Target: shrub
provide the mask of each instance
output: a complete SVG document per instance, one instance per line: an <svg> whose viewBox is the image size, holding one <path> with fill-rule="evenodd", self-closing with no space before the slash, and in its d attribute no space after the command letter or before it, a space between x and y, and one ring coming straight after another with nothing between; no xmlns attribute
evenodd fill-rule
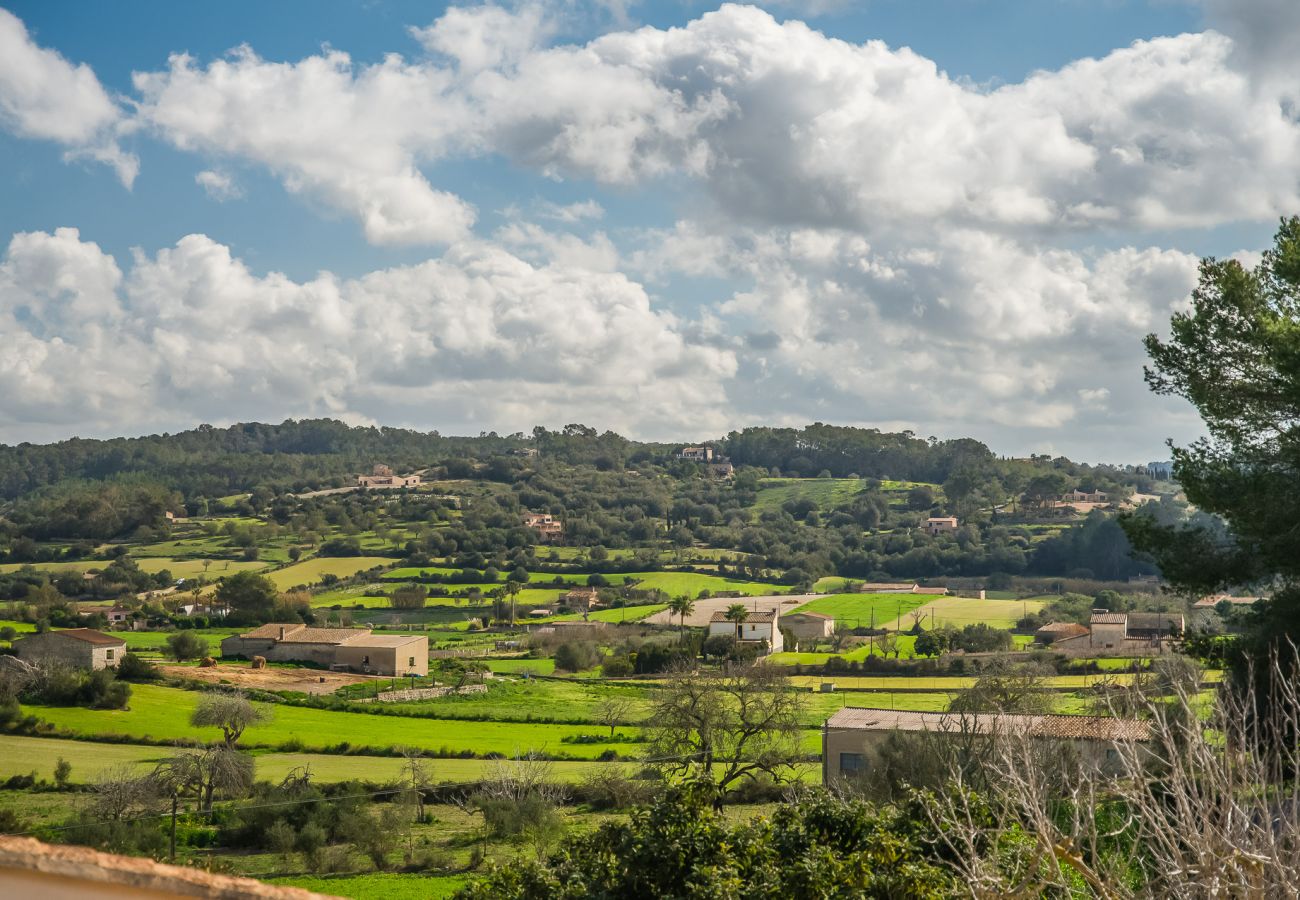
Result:
<svg viewBox="0 0 1300 900"><path fill-rule="evenodd" d="M585 641L574 641L561 644L555 651L555 667L557 671L579 672L592 667L597 664L600 658L598 649L593 642Z"/></svg>
<svg viewBox="0 0 1300 900"><path fill-rule="evenodd" d="M207 655L209 647L207 640L188 631L181 631L168 636L166 640L166 654L179 661L203 658Z"/></svg>

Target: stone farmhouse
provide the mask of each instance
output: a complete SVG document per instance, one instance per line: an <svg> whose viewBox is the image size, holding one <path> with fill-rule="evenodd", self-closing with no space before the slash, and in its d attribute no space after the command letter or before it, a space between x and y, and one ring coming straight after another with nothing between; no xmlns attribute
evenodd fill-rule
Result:
<svg viewBox="0 0 1300 900"><path fill-rule="evenodd" d="M1181 637L1186 627L1185 617L1180 613L1113 612L1102 609L1094 609L1087 627L1066 623L1051 623L1039 629L1035 636L1035 642L1050 644L1054 650L1110 653L1115 655L1142 654L1167 651L1177 639Z"/></svg>
<svg viewBox="0 0 1300 900"><path fill-rule="evenodd" d="M808 611L789 613L782 618L781 627L791 635L801 645L810 644L833 637L835 630L835 621L833 616Z"/></svg>
<svg viewBox="0 0 1300 900"><path fill-rule="evenodd" d="M1076 488L1067 493L1062 497L1062 501L1068 503L1085 503L1102 504L1107 503L1109 499L1109 495L1102 491L1084 491Z"/></svg>
<svg viewBox="0 0 1300 900"><path fill-rule="evenodd" d="M923 525L923 530L928 534L932 536L955 533L958 527L958 522L957 517L929 517Z"/></svg>
<svg viewBox="0 0 1300 900"><path fill-rule="evenodd" d="M126 641L87 627L52 631L31 635L15 640L12 645L17 656L24 661L38 665L58 664L80 669L116 668L126 651Z"/></svg>
<svg viewBox="0 0 1300 900"><path fill-rule="evenodd" d="M576 587L565 593L561 599L561 604L573 610L583 612L589 611L600 603L598 588L592 587Z"/></svg>
<svg viewBox="0 0 1300 900"><path fill-rule="evenodd" d="M372 475L359 475L357 481L359 486L366 489L395 489L416 487L421 484L421 477L417 475L409 475L403 476L395 475L389 466L382 464L378 464L373 467Z"/></svg>
<svg viewBox="0 0 1300 900"><path fill-rule="evenodd" d="M739 638L742 645L747 644L759 646L769 653L781 652L784 646L780 626L780 616L777 609L750 610L747 619L739 626ZM708 637L719 635L737 637L737 625L726 618L726 611L720 610L713 613L708 626Z"/></svg>
<svg viewBox="0 0 1300 900"><path fill-rule="evenodd" d="M534 531L539 541L546 543L554 543L563 539L564 529L563 523L550 514L534 513L528 513L523 520L524 526Z"/></svg>
<svg viewBox="0 0 1300 900"><path fill-rule="evenodd" d="M1103 716L1007 714L989 713L964 714L847 707L833 714L824 725L822 738L823 780L825 784L866 775L874 763L883 744L893 733L924 733L955 738L981 735L1026 738L1077 750L1083 762L1104 771L1112 769L1119 746L1147 742L1150 738L1150 726L1143 721Z"/></svg>
<svg viewBox="0 0 1300 900"><path fill-rule="evenodd" d="M223 640L221 644L222 656L250 658L260 655L270 661L312 663L329 669L388 676L428 675L428 638L423 635L375 635L369 629L347 628L316 628L297 623L272 623Z"/></svg>

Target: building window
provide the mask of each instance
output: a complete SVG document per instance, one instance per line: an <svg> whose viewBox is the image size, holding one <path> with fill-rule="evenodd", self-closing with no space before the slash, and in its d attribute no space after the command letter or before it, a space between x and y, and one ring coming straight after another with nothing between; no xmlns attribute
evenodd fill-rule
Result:
<svg viewBox="0 0 1300 900"><path fill-rule="evenodd" d="M855 775L865 771L865 766L864 755L861 753L842 752L840 755L840 773L846 775Z"/></svg>
<svg viewBox="0 0 1300 900"><path fill-rule="evenodd" d="M114 650L109 648L106 652L106 659L110 660L114 659Z"/></svg>
<svg viewBox="0 0 1300 900"><path fill-rule="evenodd" d="M414 668L415 664L415 657L413 656L408 658L408 667Z"/></svg>

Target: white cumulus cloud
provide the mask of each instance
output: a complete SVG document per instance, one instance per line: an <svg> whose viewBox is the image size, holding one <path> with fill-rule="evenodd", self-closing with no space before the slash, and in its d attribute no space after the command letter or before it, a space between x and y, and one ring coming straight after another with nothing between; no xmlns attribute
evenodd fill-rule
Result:
<svg viewBox="0 0 1300 900"><path fill-rule="evenodd" d="M123 121L122 111L88 66L72 64L57 52L37 46L21 20L6 10L0 8L0 122L20 136L55 141L67 147L68 158L87 157L113 166L123 184L130 187L138 171L138 159L120 148L116 140L116 131Z"/></svg>

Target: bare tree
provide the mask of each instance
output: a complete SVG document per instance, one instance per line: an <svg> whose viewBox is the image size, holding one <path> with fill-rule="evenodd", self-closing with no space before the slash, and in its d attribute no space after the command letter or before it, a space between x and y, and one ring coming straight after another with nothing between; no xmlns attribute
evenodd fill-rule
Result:
<svg viewBox="0 0 1300 900"><path fill-rule="evenodd" d="M267 713L255 706L243 694L212 692L201 696L190 718L191 725L198 727L217 727L222 731L225 747L234 749L243 733L249 726L267 721L270 717Z"/></svg>
<svg viewBox="0 0 1300 900"><path fill-rule="evenodd" d="M697 670L683 666L670 670L649 717L650 755L661 760L658 764L665 775L691 778L715 784L720 795L741 780L767 776L779 781L791 773L793 765L802 758L801 737L802 698L774 666L736 664L717 670Z"/></svg>
<svg viewBox="0 0 1300 900"><path fill-rule="evenodd" d="M613 738L617 725L625 721L634 708L631 701L625 697L611 696L602 700L595 708L595 714L596 720L610 729L610 737Z"/></svg>

